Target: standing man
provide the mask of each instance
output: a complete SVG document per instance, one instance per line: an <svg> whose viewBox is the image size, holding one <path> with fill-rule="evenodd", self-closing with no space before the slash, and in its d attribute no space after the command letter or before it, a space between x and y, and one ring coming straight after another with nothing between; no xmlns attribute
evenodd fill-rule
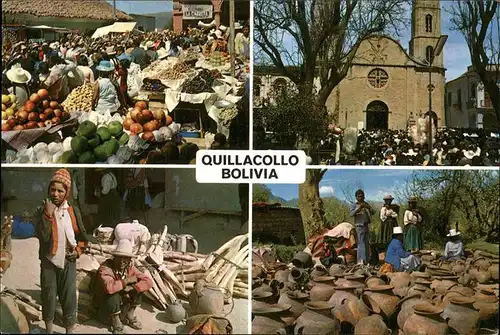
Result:
<svg viewBox="0 0 500 335"><path fill-rule="evenodd" d="M351 208L350 212L350 216L354 218L354 223L357 234L357 258L358 264L366 264L368 260L369 237L368 235L369 231L368 226L371 221L371 216L375 214L375 212L368 203L364 202L365 195L363 190L360 189L355 192L356 202Z"/></svg>

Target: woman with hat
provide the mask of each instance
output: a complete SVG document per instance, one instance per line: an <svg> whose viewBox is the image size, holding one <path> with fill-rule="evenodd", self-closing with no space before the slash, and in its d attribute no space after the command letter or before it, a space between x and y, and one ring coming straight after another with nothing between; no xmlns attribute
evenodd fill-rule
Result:
<svg viewBox="0 0 500 335"><path fill-rule="evenodd" d="M16 105L19 107L23 106L25 102L29 99L29 91L28 84L31 80L32 77L30 73L22 68L19 63L12 66L10 70L7 71L6 75L12 86L8 88L8 92L16 96Z"/></svg>
<svg viewBox="0 0 500 335"><path fill-rule="evenodd" d="M392 238L393 228L398 226L397 219L398 213L394 209L397 207L392 204L393 199L392 195L387 195L383 197L384 202L384 206L381 208L380 213L381 226L379 232L377 243L382 244L385 246L390 242Z"/></svg>
<svg viewBox="0 0 500 335"><path fill-rule="evenodd" d="M109 111L111 113L117 112L120 108L120 103L117 90L115 86L112 82L110 78L111 75L115 69L113 65L110 61L102 60L96 69L99 73L99 78L96 82L94 91L93 110L103 112Z"/></svg>
<svg viewBox="0 0 500 335"><path fill-rule="evenodd" d="M408 209L405 211L404 216L405 233L404 234L404 244L405 250L420 250L423 246L423 241L421 233L421 225L423 221L423 217L421 212L417 207L417 199L414 195L408 199Z"/></svg>
<svg viewBox="0 0 500 335"><path fill-rule="evenodd" d="M98 315L102 321L111 323L111 329L114 334L124 334L123 324L127 325L136 330L142 330L142 324L135 315L135 310L141 303L142 297L144 293L153 287L153 282L151 278L138 270L133 264L132 259L137 257L133 252L133 246L131 241L127 239L122 239L118 241L116 249L112 253L114 257L104 262L98 270L94 287L92 287L94 295L93 300L93 304L98 310Z"/></svg>
<svg viewBox="0 0 500 335"><path fill-rule="evenodd" d="M403 249L403 231L401 227L398 226L393 228L392 239L387 249L385 257L385 262L391 265L394 270L399 271L403 271L407 272L416 270L420 265L420 261L417 256L415 256L414 252L408 252Z"/></svg>
<svg viewBox="0 0 500 335"><path fill-rule="evenodd" d="M99 197L99 201L97 217L100 224L105 227L114 227L120 222L121 208L121 198L118 189L118 182L114 173L108 169L96 169L96 172L100 172L101 176L101 182L99 186L95 191L95 195Z"/></svg>
<svg viewBox="0 0 500 335"><path fill-rule="evenodd" d="M464 257L464 253L463 244L460 238L460 232L455 229L451 229L447 235L450 240L446 243L444 252L443 259L444 260L452 261L460 259Z"/></svg>
<svg viewBox="0 0 500 335"><path fill-rule="evenodd" d="M34 217L36 235L39 240L39 258L41 262L41 284L42 316L46 326L47 333L52 333L56 306L57 297L62 307L64 324L67 333L72 333L76 324L77 299L76 276L76 260L82 252L82 248L89 239L84 228L80 214L77 208L70 205L67 200L69 196L72 184L70 173L65 169L59 169L53 174L48 187L48 197L38 209L37 213Z"/></svg>

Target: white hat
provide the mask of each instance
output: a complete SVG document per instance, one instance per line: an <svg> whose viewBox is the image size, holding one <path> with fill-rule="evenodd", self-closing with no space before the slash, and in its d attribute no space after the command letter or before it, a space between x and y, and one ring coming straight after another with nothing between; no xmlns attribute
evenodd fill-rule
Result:
<svg viewBox="0 0 500 335"><path fill-rule="evenodd" d="M222 32L225 32L227 29L227 27L223 25L220 25L219 28Z"/></svg>
<svg viewBox="0 0 500 335"><path fill-rule="evenodd" d="M393 200L394 198L393 199L392 195L385 195L383 198L383 200Z"/></svg>
<svg viewBox="0 0 500 335"><path fill-rule="evenodd" d="M450 231L449 229L449 234L447 234L447 237L451 237L460 235L461 233L456 231L456 229L451 229Z"/></svg>
<svg viewBox="0 0 500 335"><path fill-rule="evenodd" d="M215 33L215 34L217 37L218 38L222 38L222 36L223 36L221 31L220 30L216 30Z"/></svg>
<svg viewBox="0 0 500 335"><path fill-rule="evenodd" d="M398 227L393 227L393 235L398 234L403 234L403 231L402 227L396 226Z"/></svg>
<svg viewBox="0 0 500 335"><path fill-rule="evenodd" d="M12 66L10 70L7 71L6 75L9 80L14 83L23 84L28 83L31 79L31 74L20 66L20 64L15 64L17 65Z"/></svg>
<svg viewBox="0 0 500 335"><path fill-rule="evenodd" d="M138 256L134 254L133 253L133 247L131 241L127 239L122 239L118 241L118 244L115 250L111 252L112 255L126 257L135 258Z"/></svg>
<svg viewBox="0 0 500 335"><path fill-rule="evenodd" d="M241 26L239 22L236 22L234 26L235 31L236 30L239 30L243 28L243 26Z"/></svg>
<svg viewBox="0 0 500 335"><path fill-rule="evenodd" d="M157 50L158 58L158 59L162 59L167 57L168 56L168 52L164 49L166 48L161 48Z"/></svg>
<svg viewBox="0 0 500 335"><path fill-rule="evenodd" d="M109 55L115 55L116 53L115 48L114 50L114 46L110 46L106 48L106 54Z"/></svg>

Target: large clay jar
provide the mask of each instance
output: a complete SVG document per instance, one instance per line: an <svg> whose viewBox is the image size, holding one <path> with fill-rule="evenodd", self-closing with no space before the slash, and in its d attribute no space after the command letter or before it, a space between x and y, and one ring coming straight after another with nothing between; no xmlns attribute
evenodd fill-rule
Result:
<svg viewBox="0 0 500 335"><path fill-rule="evenodd" d="M330 266L329 270L329 274L330 276L339 277L344 275L345 270L345 266L340 264L334 264Z"/></svg>
<svg viewBox="0 0 500 335"><path fill-rule="evenodd" d="M492 278L490 272L487 270L479 270L477 274L476 273L476 278L477 282L481 284L485 284L489 282L491 279Z"/></svg>
<svg viewBox="0 0 500 335"><path fill-rule="evenodd" d="M332 286L327 284L320 283L316 283L311 289L309 295L310 293L310 300L313 301L328 301L334 293L336 289Z"/></svg>
<svg viewBox="0 0 500 335"><path fill-rule="evenodd" d="M356 287L337 287L336 286L335 291L328 301L334 308L341 305L344 300L344 299L351 300L356 300L358 299L354 292L356 289Z"/></svg>
<svg viewBox="0 0 500 335"><path fill-rule="evenodd" d="M456 275L461 275L465 270L465 262L461 260L457 260L453 266L451 270Z"/></svg>
<svg viewBox="0 0 500 335"><path fill-rule="evenodd" d="M498 261L490 266L488 270L490 274L492 279L497 282L499 281L499 270Z"/></svg>
<svg viewBox="0 0 500 335"><path fill-rule="evenodd" d="M475 301L473 305L475 308L479 310L480 318L481 321L487 321L497 316L499 310L498 299L496 295L492 292L484 290L479 290L474 296Z"/></svg>
<svg viewBox="0 0 500 335"><path fill-rule="evenodd" d="M223 314L224 302L224 295L223 291L219 288L210 284L205 283L202 281L198 281L195 285L189 297L189 304L193 315L202 314L206 314L219 315Z"/></svg>
<svg viewBox="0 0 500 335"><path fill-rule="evenodd" d="M309 301L304 303L304 304L307 309L323 315L330 318L334 318L334 316L331 311L333 306L331 305L326 301Z"/></svg>
<svg viewBox="0 0 500 335"><path fill-rule="evenodd" d="M323 277L328 276L328 272L323 268L315 268L311 271L310 275L313 280L315 280L315 277Z"/></svg>
<svg viewBox="0 0 500 335"><path fill-rule="evenodd" d="M335 277L331 276L315 276L317 277L313 277L312 279L314 283L315 284L319 283L329 285L332 287L336 285L334 283Z"/></svg>
<svg viewBox="0 0 500 335"><path fill-rule="evenodd" d="M477 270L484 271L488 271L488 270L492 264L491 263L490 261L482 257L481 258L477 258L474 262L473 265L479 269Z"/></svg>
<svg viewBox="0 0 500 335"><path fill-rule="evenodd" d="M307 300L309 296L308 294L297 291L290 291L286 293L279 296L278 304L282 304L284 305L288 304L292 306L289 311L292 318L297 319L307 308L303 305Z"/></svg>
<svg viewBox="0 0 500 335"><path fill-rule="evenodd" d="M272 304L276 303L277 298L274 296L272 292L253 292L252 290L252 299L262 302L270 304Z"/></svg>
<svg viewBox="0 0 500 335"><path fill-rule="evenodd" d="M279 270L275 272L274 277L275 279L285 283L289 281L288 280L290 274L290 270L288 269L286 270Z"/></svg>
<svg viewBox="0 0 500 335"><path fill-rule="evenodd" d="M403 287L406 287L410 285L411 277L410 273L404 272L396 272L389 275L390 279L389 284L393 286L395 289Z"/></svg>
<svg viewBox="0 0 500 335"><path fill-rule="evenodd" d="M376 286L385 285L386 283L380 277L376 276L371 276L367 278L365 282L368 288L370 288Z"/></svg>
<svg viewBox="0 0 500 335"><path fill-rule="evenodd" d="M406 298L400 301L399 306L400 304L400 310L397 317L397 323L400 329L403 329L403 327L407 319L414 313L413 306L417 305L418 304L423 304L428 303L428 299L422 299L420 294L416 294L414 295Z"/></svg>
<svg viewBox="0 0 500 335"><path fill-rule="evenodd" d="M292 263L295 267L307 269L307 268L311 268L313 266L312 255L306 252L297 252L292 260Z"/></svg>
<svg viewBox="0 0 500 335"><path fill-rule="evenodd" d="M440 316L443 309L428 303L426 304L418 304L412 307L414 312L406 321L403 328L403 335L444 335L448 333L448 325Z"/></svg>
<svg viewBox="0 0 500 335"><path fill-rule="evenodd" d="M410 285L413 286L418 278L426 279L426 280L430 279L430 274L429 274L425 272L414 271L410 276L411 276L411 280Z"/></svg>
<svg viewBox="0 0 500 335"><path fill-rule="evenodd" d="M275 319L276 318L272 318L265 316L256 316L252 321L252 334L276 334L278 330L284 327L284 323Z"/></svg>
<svg viewBox="0 0 500 335"><path fill-rule="evenodd" d="M479 327L479 318L480 316L479 311L474 308L473 304L475 299L468 297L462 297L456 296L449 299L449 303L441 315L443 319L448 321L449 327L455 330L459 335L472 334L476 334Z"/></svg>
<svg viewBox="0 0 500 335"><path fill-rule="evenodd" d="M364 318L358 321L355 327L354 332L355 335L363 335L372 334L383 335L387 335L391 334L391 333L381 316L376 314Z"/></svg>
<svg viewBox="0 0 500 335"><path fill-rule="evenodd" d="M338 320L333 319L312 311L311 310L307 310L296 320L294 330L294 334L319 334L336 335L340 333L340 325Z"/></svg>
<svg viewBox="0 0 500 335"><path fill-rule="evenodd" d="M335 282L336 287L337 286L348 287L366 288L365 280L363 276L353 275L349 275L342 278L337 279Z"/></svg>
<svg viewBox="0 0 500 335"><path fill-rule="evenodd" d="M353 326L355 326L359 320L370 315L372 313L380 313L380 310L377 304L372 303L370 297L366 296L365 299L344 299L340 305L333 307L332 314L338 319L341 324L345 322ZM376 309L375 311L371 309L373 305Z"/></svg>
<svg viewBox="0 0 500 335"><path fill-rule="evenodd" d="M445 280L438 279L434 279L432 282L430 287L434 290L436 294L444 295L446 293L453 287L459 284L458 283L457 281L449 280L445 279Z"/></svg>
<svg viewBox="0 0 500 335"><path fill-rule="evenodd" d="M400 301L400 298L392 293L392 286L388 285L383 285L373 288L367 289L364 294L372 298L379 307L381 311L381 315L385 318L389 318L395 311L398 306L398 302Z"/></svg>

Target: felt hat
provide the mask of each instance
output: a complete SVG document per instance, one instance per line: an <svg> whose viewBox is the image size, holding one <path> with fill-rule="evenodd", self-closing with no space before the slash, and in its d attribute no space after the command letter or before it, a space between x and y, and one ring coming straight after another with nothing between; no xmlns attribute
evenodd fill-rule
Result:
<svg viewBox="0 0 500 335"><path fill-rule="evenodd" d="M398 227L393 227L393 235L402 234L403 234L403 230L402 227L396 226Z"/></svg>
<svg viewBox="0 0 500 335"><path fill-rule="evenodd" d="M393 200L394 198L393 199L392 195L385 195L383 199L384 200Z"/></svg>
<svg viewBox="0 0 500 335"><path fill-rule="evenodd" d="M461 233L456 231L456 229L451 229L450 231L449 229L449 234L447 234L447 237L452 237L460 235Z"/></svg>
<svg viewBox="0 0 500 335"><path fill-rule="evenodd" d="M117 256L133 258L137 258L137 255L133 254L133 247L131 241L127 239L121 239L120 241L119 239L117 246L115 250L111 252L112 255Z"/></svg>
<svg viewBox="0 0 500 335"><path fill-rule="evenodd" d="M23 84L28 83L31 79L32 77L30 73L22 68L19 64L15 64L17 65L12 66L10 70L7 71L6 75L9 80L14 83Z"/></svg>
<svg viewBox="0 0 500 335"><path fill-rule="evenodd" d="M96 70L104 72L109 72L114 70L115 69L111 62L109 61L104 60L99 63L99 64L96 68Z"/></svg>

